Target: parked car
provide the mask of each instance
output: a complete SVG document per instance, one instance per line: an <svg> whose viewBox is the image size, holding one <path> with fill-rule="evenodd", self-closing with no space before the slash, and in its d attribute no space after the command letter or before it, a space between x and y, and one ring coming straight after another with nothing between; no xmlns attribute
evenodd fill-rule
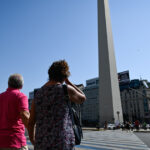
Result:
<svg viewBox="0 0 150 150"><path fill-rule="evenodd" d="M146 127L148 129L150 129L150 124L147 124Z"/></svg>
<svg viewBox="0 0 150 150"><path fill-rule="evenodd" d="M111 130L117 129L116 128L115 124L108 124L107 128Z"/></svg>

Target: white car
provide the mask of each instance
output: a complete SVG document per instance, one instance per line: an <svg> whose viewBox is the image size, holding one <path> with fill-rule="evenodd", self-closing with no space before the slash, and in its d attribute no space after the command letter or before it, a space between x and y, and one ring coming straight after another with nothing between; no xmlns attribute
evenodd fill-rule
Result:
<svg viewBox="0 0 150 150"><path fill-rule="evenodd" d="M115 124L108 124L107 128L111 130L114 130L116 128Z"/></svg>
<svg viewBox="0 0 150 150"><path fill-rule="evenodd" d="M150 124L147 124L146 127L148 129L150 129Z"/></svg>

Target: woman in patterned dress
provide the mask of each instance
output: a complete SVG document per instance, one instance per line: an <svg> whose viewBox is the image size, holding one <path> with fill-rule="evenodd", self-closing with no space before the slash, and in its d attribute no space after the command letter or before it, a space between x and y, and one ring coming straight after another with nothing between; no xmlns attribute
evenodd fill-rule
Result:
<svg viewBox="0 0 150 150"><path fill-rule="evenodd" d="M70 76L69 67L65 60L61 60L53 63L50 67L48 71L49 77L49 81L42 86L37 92L32 103L31 109L31 113L29 121L29 134L30 140L34 146L34 150L74 150L75 140L75 139L72 127L72 122L69 113L69 109L67 103L65 99L65 95L63 87L63 85L64 81L67 85L67 88L70 101L80 104L84 102L86 98L83 92L68 80L69 74ZM34 133L34 128L35 130L35 136Z"/></svg>

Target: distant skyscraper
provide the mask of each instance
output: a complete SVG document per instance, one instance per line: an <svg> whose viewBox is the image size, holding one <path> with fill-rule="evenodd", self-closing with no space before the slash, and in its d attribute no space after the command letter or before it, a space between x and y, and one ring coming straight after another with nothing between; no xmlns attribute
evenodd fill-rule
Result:
<svg viewBox="0 0 150 150"><path fill-rule="evenodd" d="M122 110L120 96L118 80L116 65L116 63L114 51L113 40L112 33L111 24L109 11L108 0L98 0L98 36L99 56L99 117L100 125L103 125L105 121L110 122L114 122L118 120L122 122L123 120Z"/></svg>

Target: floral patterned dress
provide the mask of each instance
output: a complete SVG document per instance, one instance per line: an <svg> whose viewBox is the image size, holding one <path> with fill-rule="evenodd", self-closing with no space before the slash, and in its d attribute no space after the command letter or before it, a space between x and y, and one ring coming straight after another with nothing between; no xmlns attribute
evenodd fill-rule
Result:
<svg viewBox="0 0 150 150"><path fill-rule="evenodd" d="M49 86L45 86L39 89L36 94L35 97L35 103L36 123L35 144L34 150L74 150L75 140L75 139L72 127L72 122L70 118L69 111L65 97L64 91L62 85L51 85Z"/></svg>

